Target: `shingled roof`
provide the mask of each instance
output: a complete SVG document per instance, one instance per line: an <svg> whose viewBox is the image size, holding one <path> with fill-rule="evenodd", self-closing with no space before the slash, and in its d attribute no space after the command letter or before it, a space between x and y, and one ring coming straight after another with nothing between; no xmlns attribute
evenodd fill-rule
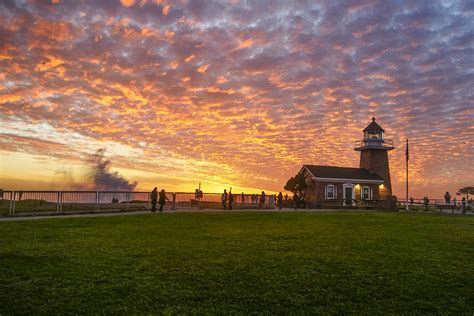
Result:
<svg viewBox="0 0 474 316"><path fill-rule="evenodd" d="M385 132L380 126L380 125L375 122L375 116L374 118L373 116L372 121L363 131L364 132Z"/></svg>
<svg viewBox="0 0 474 316"><path fill-rule="evenodd" d="M302 167L308 169L313 176L317 178L323 178L346 179L371 180L378 180L383 181L383 178L377 174L371 173L366 169L362 168L355 168L339 167L331 166L309 165L305 165Z"/></svg>

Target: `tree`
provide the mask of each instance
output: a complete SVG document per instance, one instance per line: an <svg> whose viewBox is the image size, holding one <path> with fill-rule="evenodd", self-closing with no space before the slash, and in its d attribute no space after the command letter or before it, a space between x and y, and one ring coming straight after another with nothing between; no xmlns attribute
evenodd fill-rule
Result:
<svg viewBox="0 0 474 316"><path fill-rule="evenodd" d="M470 186L468 187L460 188L456 194L459 195L466 195L466 199L469 200L469 194L474 195L474 186Z"/></svg>
<svg viewBox="0 0 474 316"><path fill-rule="evenodd" d="M303 202L308 188L308 185L304 176L304 174L300 173L295 176L290 178L284 187L284 189L293 193L297 192L300 197Z"/></svg>

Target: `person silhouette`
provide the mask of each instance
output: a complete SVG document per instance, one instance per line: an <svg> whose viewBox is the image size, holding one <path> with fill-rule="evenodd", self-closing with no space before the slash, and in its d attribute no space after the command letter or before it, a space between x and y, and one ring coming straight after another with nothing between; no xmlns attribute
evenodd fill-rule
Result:
<svg viewBox="0 0 474 316"><path fill-rule="evenodd" d="M297 210L300 204L300 198L297 192L295 192L293 198L294 205L294 209Z"/></svg>
<svg viewBox="0 0 474 316"><path fill-rule="evenodd" d="M221 203L224 211L225 210L227 209L226 205L227 207L228 194L226 190L227 189L224 189L224 193L221 196Z"/></svg>
<svg viewBox="0 0 474 316"><path fill-rule="evenodd" d="M231 192L231 190L228 195L228 210L233 210L234 195Z"/></svg>
<svg viewBox="0 0 474 316"><path fill-rule="evenodd" d="M204 191L200 190L199 191L198 203L199 209L203 209L203 192Z"/></svg>
<svg viewBox="0 0 474 316"><path fill-rule="evenodd" d="M169 202L169 200L166 195L166 193L164 189L162 189L159 194L159 200L158 202L160 205L159 211L162 212L163 212L163 207L165 204L167 199Z"/></svg>
<svg viewBox="0 0 474 316"><path fill-rule="evenodd" d="M282 191L281 193L280 191L277 197L277 205L280 211L282 209L283 197Z"/></svg>
<svg viewBox="0 0 474 316"><path fill-rule="evenodd" d="M449 206L451 203L451 196L449 192L446 192L445 197L444 195L445 201L446 206Z"/></svg>
<svg viewBox="0 0 474 316"><path fill-rule="evenodd" d="M158 196L157 187L155 187L152 191L150 195L151 202L152 206L151 209L152 212L156 212L156 207Z"/></svg>
<svg viewBox="0 0 474 316"><path fill-rule="evenodd" d="M259 199L259 208L262 209L263 209L266 202L266 195L264 191L262 191L262 192Z"/></svg>

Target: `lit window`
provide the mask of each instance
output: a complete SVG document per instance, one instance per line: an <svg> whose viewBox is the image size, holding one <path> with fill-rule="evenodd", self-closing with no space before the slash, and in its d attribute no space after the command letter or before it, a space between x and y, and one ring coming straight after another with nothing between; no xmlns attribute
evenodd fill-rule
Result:
<svg viewBox="0 0 474 316"><path fill-rule="evenodd" d="M362 200L372 200L372 189L370 187L366 186L365 185L362 189L361 193L362 197L361 195Z"/></svg>
<svg viewBox="0 0 474 316"><path fill-rule="evenodd" d="M333 185L327 185L325 188L325 198L328 199L334 199L335 197L335 186Z"/></svg>

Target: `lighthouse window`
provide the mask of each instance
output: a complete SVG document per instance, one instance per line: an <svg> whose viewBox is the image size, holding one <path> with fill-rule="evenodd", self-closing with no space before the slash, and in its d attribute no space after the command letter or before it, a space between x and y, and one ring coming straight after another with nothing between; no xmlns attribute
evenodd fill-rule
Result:
<svg viewBox="0 0 474 316"><path fill-rule="evenodd" d="M372 198L372 189L369 187L368 186L364 186L362 189L362 200L371 200Z"/></svg>
<svg viewBox="0 0 474 316"><path fill-rule="evenodd" d="M335 197L335 186L333 185L327 185L325 188L325 198L328 199L334 199Z"/></svg>
<svg viewBox="0 0 474 316"><path fill-rule="evenodd" d="M371 133L368 134L370 140L371 139L380 139L382 138L381 135L382 134L376 133L373 134Z"/></svg>

